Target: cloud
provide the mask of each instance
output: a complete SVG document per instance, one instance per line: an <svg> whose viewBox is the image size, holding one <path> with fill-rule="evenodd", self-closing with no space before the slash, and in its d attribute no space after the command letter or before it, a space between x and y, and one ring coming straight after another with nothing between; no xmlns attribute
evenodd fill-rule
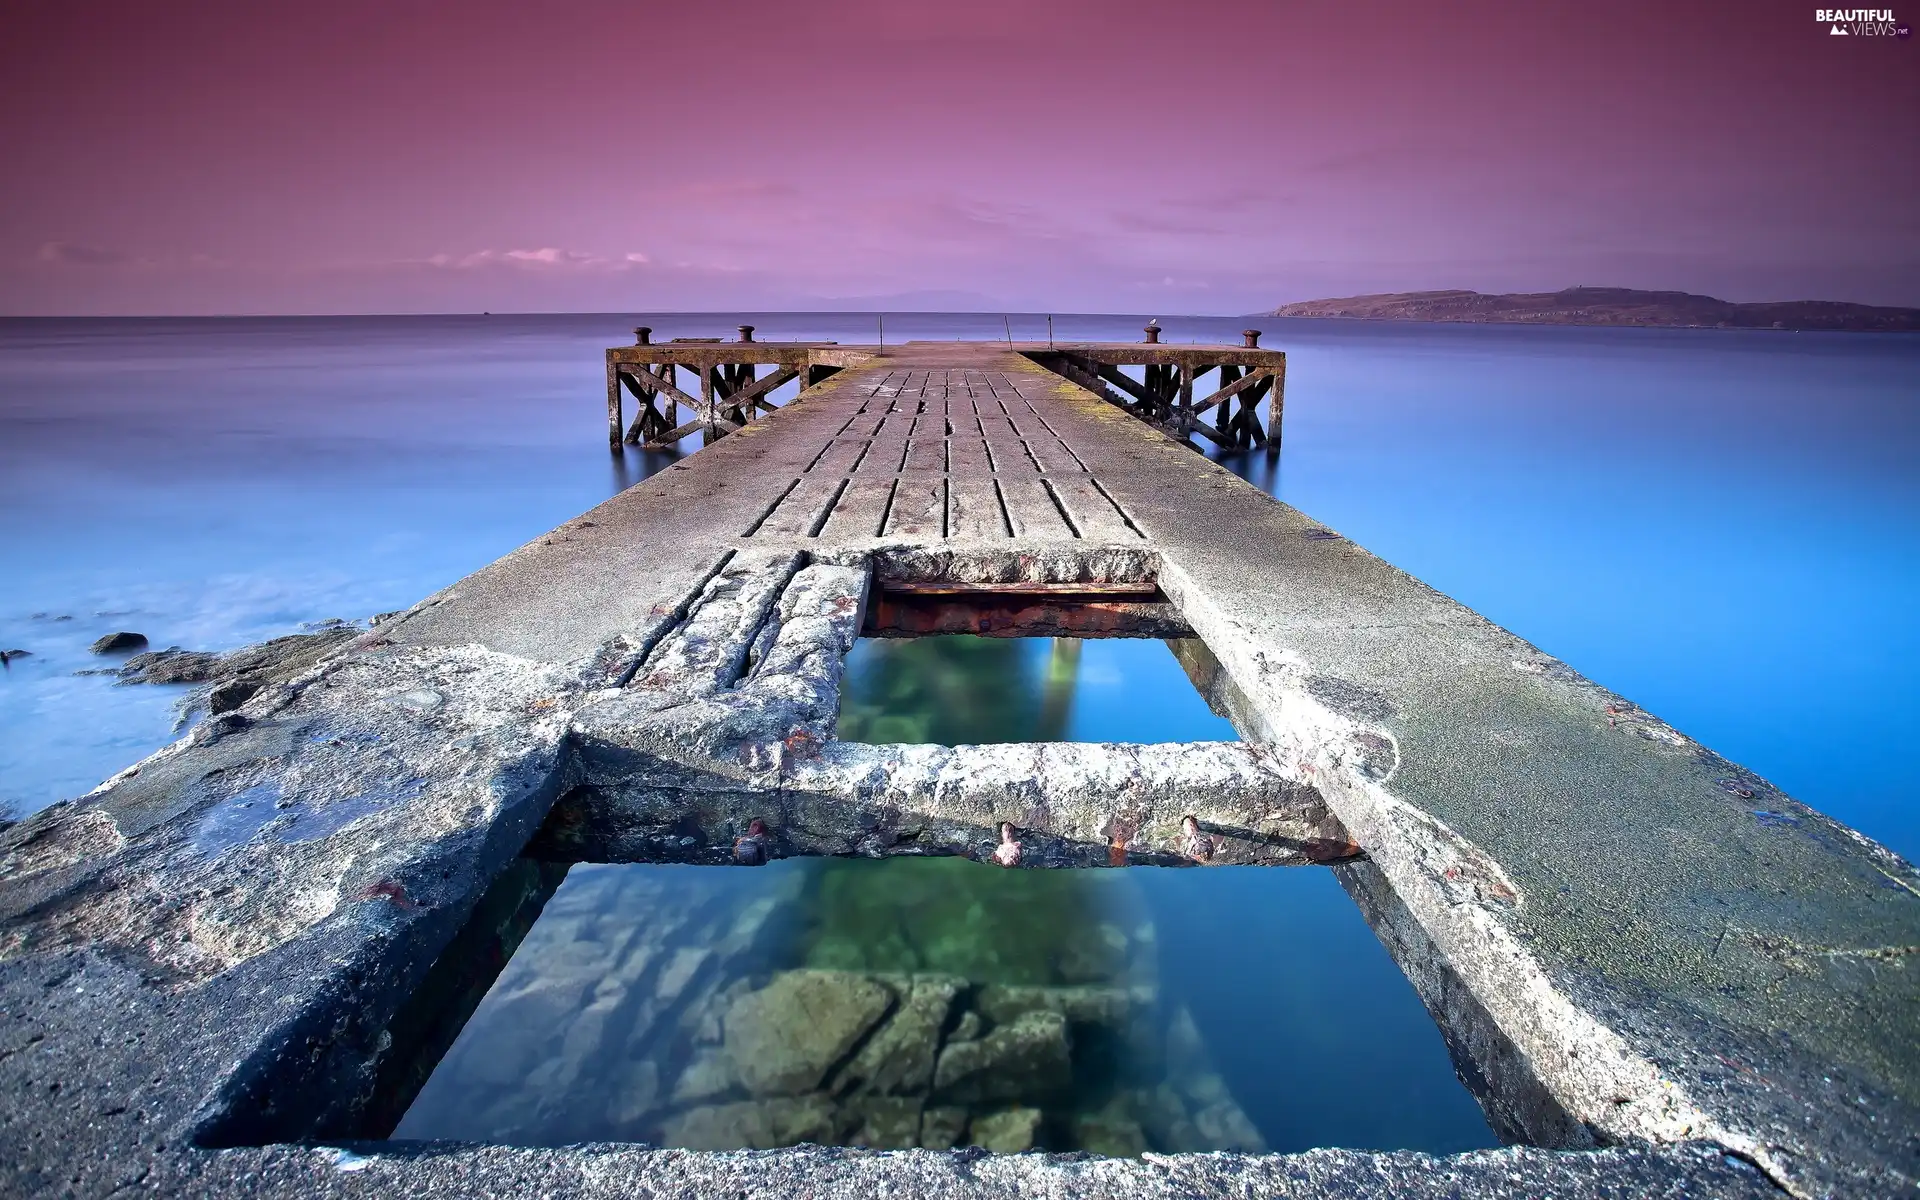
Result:
<svg viewBox="0 0 1920 1200"><path fill-rule="evenodd" d="M411 260L410 265L424 265L437 268L461 270L501 267L544 270L622 271L650 264L650 257L640 252L629 252L617 257L611 257L555 247L543 247L534 249L482 250L460 255L436 254L422 260Z"/></svg>
<svg viewBox="0 0 1920 1200"><path fill-rule="evenodd" d="M132 255L122 250L97 247L61 241L48 241L41 246L36 256L38 261L61 266L94 267L106 267L127 265L136 261Z"/></svg>

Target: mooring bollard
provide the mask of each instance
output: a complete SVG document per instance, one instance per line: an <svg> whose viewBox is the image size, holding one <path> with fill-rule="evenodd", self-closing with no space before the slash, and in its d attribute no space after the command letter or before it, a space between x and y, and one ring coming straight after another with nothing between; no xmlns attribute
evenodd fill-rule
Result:
<svg viewBox="0 0 1920 1200"><path fill-rule="evenodd" d="M1259 339L1262 331L1249 329L1250 330L1243 330L1243 340L1245 348L1258 348Z"/></svg>
<svg viewBox="0 0 1920 1200"><path fill-rule="evenodd" d="M636 344L641 345L649 345L652 331L651 327L639 326L634 329Z"/></svg>
<svg viewBox="0 0 1920 1200"><path fill-rule="evenodd" d="M1161 331L1156 319L1152 319L1144 328L1146 344L1159 344Z"/></svg>
<svg viewBox="0 0 1920 1200"><path fill-rule="evenodd" d="M737 327L739 332L739 341L743 343L749 343L753 342L753 333L756 326L750 325L741 325Z"/></svg>

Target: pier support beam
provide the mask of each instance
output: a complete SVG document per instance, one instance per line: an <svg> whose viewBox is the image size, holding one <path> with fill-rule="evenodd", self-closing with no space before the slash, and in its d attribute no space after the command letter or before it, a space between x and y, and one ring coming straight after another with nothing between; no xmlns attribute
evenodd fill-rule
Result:
<svg viewBox="0 0 1920 1200"><path fill-rule="evenodd" d="M608 440L611 453L620 454L622 447L623 421L623 408L619 368L610 358L606 365L607 396Z"/></svg>
<svg viewBox="0 0 1920 1200"><path fill-rule="evenodd" d="M1282 444L1282 422L1284 407L1285 362L1284 355L1275 369L1273 382L1271 386L1268 425L1265 449L1270 460L1279 456Z"/></svg>

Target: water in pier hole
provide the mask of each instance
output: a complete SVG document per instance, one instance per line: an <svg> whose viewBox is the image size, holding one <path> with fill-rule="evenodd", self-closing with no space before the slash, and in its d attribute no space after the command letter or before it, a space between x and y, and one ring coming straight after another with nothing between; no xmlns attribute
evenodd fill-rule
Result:
<svg viewBox="0 0 1920 1200"><path fill-rule="evenodd" d="M1249 868L1009 871L961 859L785 860L760 869L590 865L573 868L393 1135L539 1145L610 1139L718 1150L815 1142L895 1147L980 1144L1000 1153L1039 1147L1128 1156L1146 1151L1297 1150L1319 1145L1446 1152L1494 1144L1475 1103L1453 1076L1440 1034L1327 869Z"/></svg>
<svg viewBox="0 0 1920 1200"><path fill-rule="evenodd" d="M1170 642L1134 638L1006 638L940 634L921 638L861 638L848 656L838 731L843 740L881 743L986 744L1031 741L1101 741L1152 742L1237 740L1233 725L1212 710L1190 682Z"/></svg>

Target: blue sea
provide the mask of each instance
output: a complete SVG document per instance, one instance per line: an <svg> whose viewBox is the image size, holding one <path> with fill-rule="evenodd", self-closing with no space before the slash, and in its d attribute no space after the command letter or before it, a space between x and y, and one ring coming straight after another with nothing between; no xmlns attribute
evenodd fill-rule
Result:
<svg viewBox="0 0 1920 1200"><path fill-rule="evenodd" d="M1289 356L1284 457L1233 463L1246 478L1909 859L1920 853L1920 782L1898 765L1920 702L1920 339L1913 336L1401 324L1160 317L1167 341L1235 342L1249 323ZM669 455L606 451L602 351L648 323L657 338L726 336L750 322L761 339L873 340L875 316L765 313L298 319L0 320L0 649L30 651L0 674L0 801L18 815L80 793L178 736L180 689L116 685L86 647L105 631L138 630L156 647L225 650L331 618L357 619L408 605L671 462ZM1310 1029L1304 1047L1255 1040L1218 1055L1247 1088L1321 1077L1276 1094L1294 1133L1266 1131L1276 1149L1326 1143L1448 1149L1485 1142L1470 1109L1414 1099L1383 1117L1380 1098L1409 1077L1452 1088L1437 1034L1328 873L1186 872L1148 889L1165 922L1191 925L1228 890L1240 912L1264 895L1277 962L1316 963L1314 972L1257 971L1192 1002L1204 1034L1232 1041L1233 1020L1294 1004L1282 1027ZM1130 738L1128 696L1159 693L1178 675L1159 642L1105 643L1074 676L1066 737ZM887 316L886 340L1004 337L1000 314ZM1143 317L1055 317L1059 339L1138 341ZM1045 316L1011 315L1012 337L1044 339Z"/></svg>

